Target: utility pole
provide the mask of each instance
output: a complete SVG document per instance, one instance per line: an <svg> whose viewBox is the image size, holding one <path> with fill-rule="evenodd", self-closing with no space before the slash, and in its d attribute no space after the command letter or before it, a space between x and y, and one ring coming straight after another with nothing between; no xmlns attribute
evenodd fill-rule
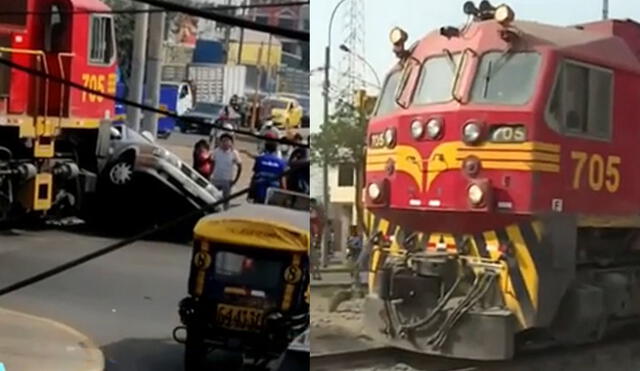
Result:
<svg viewBox="0 0 640 371"><path fill-rule="evenodd" d="M129 85L128 100L136 102L141 102L143 93L146 49L147 43L147 35L149 20L149 4L138 3L136 9L142 11L136 15L131 73L129 81ZM131 106L127 106L127 125L132 129L140 132L141 109Z"/></svg>
<svg viewBox="0 0 640 371"><path fill-rule="evenodd" d="M240 28L240 34L238 48L238 52L237 63L238 65L242 64L242 56L244 40L244 28ZM246 15L246 8L242 8L242 16L240 16L244 19ZM246 6L247 4L246 0L242 2L242 6Z"/></svg>
<svg viewBox="0 0 640 371"><path fill-rule="evenodd" d="M271 69L272 67L270 62L271 60L272 39L272 36L270 33L268 41L267 57L266 64L267 71L266 72L267 78L266 76L267 87L267 91L269 91L268 89L270 85L271 79Z"/></svg>
<svg viewBox="0 0 640 371"><path fill-rule="evenodd" d="M166 12L155 12L150 16L149 35L149 46L147 62L147 70L145 102L146 105L157 108L159 107L159 102L163 48L165 22ZM143 124L143 131L149 131L154 137L157 137L157 114L152 112L145 112Z"/></svg>
<svg viewBox="0 0 640 371"><path fill-rule="evenodd" d="M330 232L328 227L330 199L329 198L329 186L328 181L329 175L328 160L325 153L325 157L323 160L323 200L324 208L325 226L323 236L323 243L321 247L321 266L325 267L328 263L329 238ZM329 120L329 93L330 83L329 79L330 63L330 42L325 49L325 66L324 70L325 74L324 89L324 103L323 101L324 117L323 122L326 124Z"/></svg>
<svg viewBox="0 0 640 371"><path fill-rule="evenodd" d="M608 19L609 11L609 0L603 0L603 19L606 20Z"/></svg>
<svg viewBox="0 0 640 371"><path fill-rule="evenodd" d="M228 64L231 58L230 57L230 43L231 29L231 25L226 25L225 32L225 44L226 58L225 62ZM227 8L229 8L231 5L232 0L227 0ZM224 12L226 13L231 11L228 10Z"/></svg>
<svg viewBox="0 0 640 371"><path fill-rule="evenodd" d="M256 83L254 95L252 111L251 120L251 131L254 131L255 129L259 113L258 104L258 97L259 97L258 93L261 85L262 73L262 66L261 68L263 50L264 44L262 41L258 53L258 58L256 66L257 70Z"/></svg>

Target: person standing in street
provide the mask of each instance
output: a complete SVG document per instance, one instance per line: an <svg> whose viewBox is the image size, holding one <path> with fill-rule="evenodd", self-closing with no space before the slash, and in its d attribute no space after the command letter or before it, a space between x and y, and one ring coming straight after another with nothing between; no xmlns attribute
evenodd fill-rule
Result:
<svg viewBox="0 0 640 371"><path fill-rule="evenodd" d="M256 157L253 169L254 173L252 179L249 197L255 203L265 203L267 194L269 188L279 188L286 189L286 181L283 176L287 168L287 163L277 154L278 146L276 141L267 141L265 145L265 151Z"/></svg>
<svg viewBox="0 0 640 371"><path fill-rule="evenodd" d="M309 153L308 149L302 146L303 142L303 138L300 134L296 133L292 142L302 145L298 147L294 147L289 158L289 168L292 169L287 179L288 190L295 192L310 194L309 182L310 176L310 168L308 165L302 166L309 161Z"/></svg>
<svg viewBox="0 0 640 371"><path fill-rule="evenodd" d="M205 140L200 140L194 145L193 156L193 167L199 174L208 179L212 176L213 169L212 156L209 143Z"/></svg>
<svg viewBox="0 0 640 371"><path fill-rule="evenodd" d="M241 172L242 165L240 156L234 148L233 136L229 133L224 132L219 135L219 147L215 148L212 156L213 162L212 184L223 193L223 197L226 198L230 195L233 185L237 180ZM229 202L227 201L224 206L225 211L229 209ZM234 175L235 166L238 168Z"/></svg>

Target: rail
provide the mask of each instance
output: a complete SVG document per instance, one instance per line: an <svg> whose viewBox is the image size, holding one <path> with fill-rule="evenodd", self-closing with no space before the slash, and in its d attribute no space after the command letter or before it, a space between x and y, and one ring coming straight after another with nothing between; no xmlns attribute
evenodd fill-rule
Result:
<svg viewBox="0 0 640 371"><path fill-rule="evenodd" d="M361 350L350 350L319 354L312 353L310 359L310 371L380 370L460 371L533 371L548 370L581 371L636 370L640 369L640 340L634 332L636 328L614 336L603 343L571 347L565 347L555 346L543 349L530 348L521 350L512 360L494 361L485 361L454 359L424 354L388 347L377 347Z"/></svg>

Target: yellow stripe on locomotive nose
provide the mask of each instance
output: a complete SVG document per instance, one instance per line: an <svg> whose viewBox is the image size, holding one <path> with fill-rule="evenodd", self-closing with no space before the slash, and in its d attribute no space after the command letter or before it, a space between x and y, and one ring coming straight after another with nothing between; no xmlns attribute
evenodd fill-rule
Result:
<svg viewBox="0 0 640 371"><path fill-rule="evenodd" d="M366 166L366 171L385 171L387 163L390 159L394 161L395 171L408 174L416 183L420 190L423 186L423 161L419 151L414 146L399 145L392 149L370 149L367 151Z"/></svg>
<svg viewBox="0 0 640 371"><path fill-rule="evenodd" d="M519 227L517 225L513 225L506 228L506 231L515 248L516 259L524 280L530 299L535 310L538 310L538 290L539 284L537 271L533 260L528 249Z"/></svg>

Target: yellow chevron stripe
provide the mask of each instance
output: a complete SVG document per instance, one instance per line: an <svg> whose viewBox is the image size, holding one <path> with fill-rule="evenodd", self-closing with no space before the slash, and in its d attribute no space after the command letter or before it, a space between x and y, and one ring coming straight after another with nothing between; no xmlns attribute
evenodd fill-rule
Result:
<svg viewBox="0 0 640 371"><path fill-rule="evenodd" d="M511 225L506 228L506 231L515 248L516 259L520 270L524 279L530 299L535 310L537 311L538 307L538 298L539 280L535 264L527 247L527 243L522 236L520 229L517 225Z"/></svg>
<svg viewBox="0 0 640 371"><path fill-rule="evenodd" d="M500 274L500 286L505 304L514 314L523 328L526 328L526 322L519 302L515 294L508 272L508 268L506 262L502 261L503 269ZM495 231L488 231L483 233L483 236L485 240L487 249L493 261L498 261L500 254L498 249L500 244L497 235Z"/></svg>
<svg viewBox="0 0 640 371"><path fill-rule="evenodd" d="M532 226L538 240L538 241L542 241L543 235L543 223L540 221L534 221L533 223L532 221Z"/></svg>

